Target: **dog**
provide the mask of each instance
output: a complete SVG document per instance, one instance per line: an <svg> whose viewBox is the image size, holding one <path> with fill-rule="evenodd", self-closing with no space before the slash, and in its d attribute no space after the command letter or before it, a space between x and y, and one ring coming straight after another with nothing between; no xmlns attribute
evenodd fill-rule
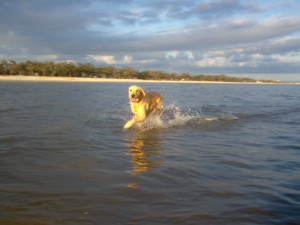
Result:
<svg viewBox="0 0 300 225"><path fill-rule="evenodd" d="M161 95L157 92L150 92L146 93L141 87L135 85L128 87L128 97L130 102L131 110L134 115L132 119L127 122L124 126L125 130L131 127L132 125L137 124L140 129L141 125L146 119L150 114L153 115L158 115L162 112L163 106L163 101Z"/></svg>

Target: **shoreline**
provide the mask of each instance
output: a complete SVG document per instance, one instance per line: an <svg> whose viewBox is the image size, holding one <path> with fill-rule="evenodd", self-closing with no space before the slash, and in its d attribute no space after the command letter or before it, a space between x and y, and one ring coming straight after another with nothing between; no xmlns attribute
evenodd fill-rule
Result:
<svg viewBox="0 0 300 225"><path fill-rule="evenodd" d="M0 75L0 82L3 81L29 82L92 82L97 83L97 82L101 83L105 82L108 83L110 82L117 83L169 83L191 84L192 83L197 84L195 83L204 84L291 84L289 83L274 83L252 82L235 82L213 81L188 81L182 80L184 81L166 80L150 80L132 79L128 79L106 78L93 78L71 77L60 77L38 76L34 76L12 75ZM298 84L300 83L296 83L294 84Z"/></svg>

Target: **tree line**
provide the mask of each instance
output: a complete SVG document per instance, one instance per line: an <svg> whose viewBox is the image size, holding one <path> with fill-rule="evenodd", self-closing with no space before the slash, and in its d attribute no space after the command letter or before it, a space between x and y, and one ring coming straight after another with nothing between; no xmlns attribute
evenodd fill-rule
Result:
<svg viewBox="0 0 300 225"><path fill-rule="evenodd" d="M211 81L234 82L255 82L256 80L245 77L235 77L223 75L192 75L188 73L170 73L153 70L149 70L139 71L129 67L118 68L111 66L101 66L97 67L92 64L88 63L59 62L54 62L48 61L44 62L32 61L28 60L28 61L21 62L2 60L0 63L0 75L46 76L55 77L80 77L103 78L132 79L155 80L175 80L198 81Z"/></svg>

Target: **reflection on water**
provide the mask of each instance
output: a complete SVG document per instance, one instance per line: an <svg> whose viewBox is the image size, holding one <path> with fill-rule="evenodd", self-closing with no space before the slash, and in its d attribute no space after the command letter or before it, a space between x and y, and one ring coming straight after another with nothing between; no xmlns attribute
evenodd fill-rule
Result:
<svg viewBox="0 0 300 225"><path fill-rule="evenodd" d="M143 132L139 130L135 130L132 137L130 138L131 142L128 147L128 152L131 156L131 160L133 169L130 173L135 176L141 173L146 172L162 164L154 157L160 154L161 139L159 130Z"/></svg>

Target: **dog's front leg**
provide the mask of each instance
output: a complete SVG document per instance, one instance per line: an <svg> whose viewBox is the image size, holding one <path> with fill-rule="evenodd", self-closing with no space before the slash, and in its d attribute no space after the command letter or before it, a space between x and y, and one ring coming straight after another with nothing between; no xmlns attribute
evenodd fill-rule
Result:
<svg viewBox="0 0 300 225"><path fill-rule="evenodd" d="M142 123L145 121L146 117L146 113L144 108L141 108L138 112L138 113L135 118L135 122L136 122L139 128L141 128Z"/></svg>
<svg viewBox="0 0 300 225"><path fill-rule="evenodd" d="M126 129L130 128L136 121L135 118L133 118L125 124L124 127Z"/></svg>

